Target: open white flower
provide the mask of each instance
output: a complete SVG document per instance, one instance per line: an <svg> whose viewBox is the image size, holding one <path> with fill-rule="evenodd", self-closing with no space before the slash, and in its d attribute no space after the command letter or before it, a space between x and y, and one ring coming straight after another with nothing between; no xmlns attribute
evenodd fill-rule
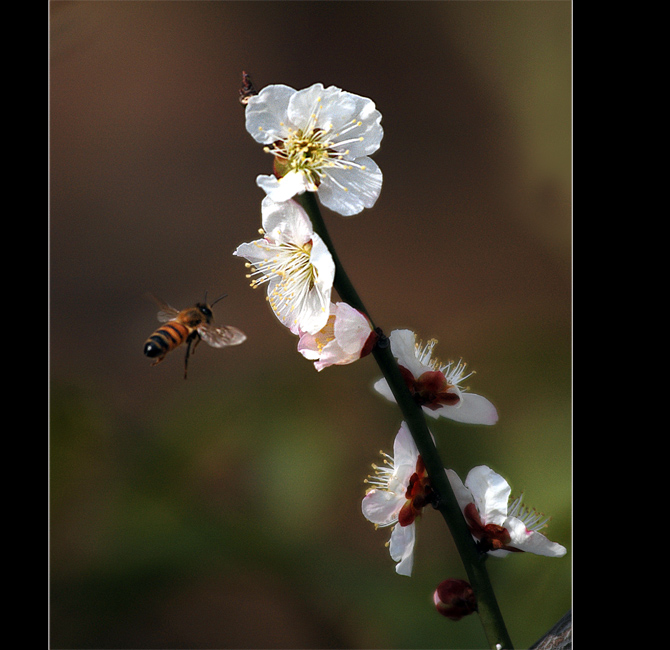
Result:
<svg viewBox="0 0 670 650"><path fill-rule="evenodd" d="M558 557L565 555L566 550L563 546L549 540L539 531L547 525L548 519L522 505L521 496L510 503L511 488L504 478L486 466L478 466L469 471L464 484L453 470L445 470L472 534L482 551L494 556L503 557L512 552L529 552L543 556Z"/></svg>
<svg viewBox="0 0 670 650"><path fill-rule="evenodd" d="M330 315L325 325L319 332L312 334L301 331L299 327L294 333L300 336L298 351L306 358L314 361L314 366L318 372L331 365L343 365L351 363L370 353L377 337L366 316L346 303L339 302L330 304Z"/></svg>
<svg viewBox="0 0 670 650"><path fill-rule="evenodd" d="M407 425L403 422L395 439L393 457L383 453L385 466L380 467L374 464L375 475L369 477L365 482L373 486L366 494L362 502L362 511L364 516L377 527L393 526L389 545L389 549L392 559L397 562L396 572L401 575L410 576L413 568L413 558L416 535L415 528L415 520L420 514L423 507L431 502L433 495L424 465Z"/></svg>
<svg viewBox="0 0 670 650"><path fill-rule="evenodd" d="M437 340L432 339L425 344L417 341L415 333L410 330L393 330L390 336L391 350L397 360L408 387L414 398L427 414L434 418L445 417L459 422L491 425L497 423L498 415L495 406L487 399L479 395L468 392L459 384L473 373L465 374L466 365L462 361L443 364L432 355ZM373 385L377 391L391 401L396 401L385 378L380 380Z"/></svg>
<svg viewBox="0 0 670 650"><path fill-rule="evenodd" d="M330 299L335 272L335 264L327 247L318 234L314 232L308 214L294 201L276 202L266 196L262 203L263 238L239 245L233 254L248 259L247 266L250 270L251 286L257 287L267 283L267 298L272 309L281 322L289 328L297 328L312 334L322 329L328 320Z"/></svg>
<svg viewBox="0 0 670 650"><path fill-rule="evenodd" d="M341 215L350 216L374 205L381 191L382 174L378 166L369 156L378 149L382 138L381 115L372 100L347 92L333 86L326 88L319 83L299 91L281 84L267 86L256 95L249 98L246 108L246 128L256 141L265 145L265 150L274 155L274 175L260 175L256 182L275 201L285 201L305 191L317 192L322 204Z"/></svg>

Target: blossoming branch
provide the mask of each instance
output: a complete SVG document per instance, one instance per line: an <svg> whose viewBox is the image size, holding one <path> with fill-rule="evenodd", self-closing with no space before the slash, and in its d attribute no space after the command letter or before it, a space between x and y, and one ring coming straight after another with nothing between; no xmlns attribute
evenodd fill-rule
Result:
<svg viewBox="0 0 670 650"><path fill-rule="evenodd" d="M422 343L411 329L393 330L389 337L376 327L337 256L316 200L337 214L349 217L375 205L382 187L382 173L370 156L379 148L383 135L381 116L372 100L318 83L300 91L279 83L256 91L245 72L240 99L245 106L247 132L273 157L272 174L260 174L255 181L267 193L260 206L262 221L261 238L239 245L233 255L245 258L252 287L267 286L267 300L273 313L297 340L297 351L320 371L333 366L349 364L372 354L383 375L373 389L399 407L403 418L393 444L393 455L382 452L382 462L365 481L369 487L361 502L362 515L377 527L392 528L388 547L398 575L412 576L418 523L427 506L440 511L450 529L469 580L450 578L440 581L433 595L436 611L454 621L477 611L491 648L513 648L484 563L488 556L503 557L524 552L561 558L567 549L543 535L548 520L510 496L511 488L502 476L484 465L472 468L463 484L455 471L444 467L425 418L446 418L457 422L493 426L499 414L492 402L462 385L472 374L463 361L442 363L435 355L436 339ZM333 300L333 290L339 294L340 300Z"/></svg>

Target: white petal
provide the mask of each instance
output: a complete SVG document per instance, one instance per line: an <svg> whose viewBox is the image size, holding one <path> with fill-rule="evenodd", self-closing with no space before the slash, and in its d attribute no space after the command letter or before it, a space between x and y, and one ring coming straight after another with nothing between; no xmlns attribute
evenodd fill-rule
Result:
<svg viewBox="0 0 670 650"><path fill-rule="evenodd" d="M382 173L377 164L370 158L362 158L355 161L357 165L363 165L365 169L354 166L350 168L325 168L326 174L318 190L319 198L322 204L335 212L344 216L351 216L360 212L365 208L373 207L380 193L383 180Z"/></svg>
<svg viewBox="0 0 670 650"><path fill-rule="evenodd" d="M471 469L466 478L465 485L471 492L483 523L502 525L507 517L507 507L511 490L510 486L504 478L486 466L482 465Z"/></svg>
<svg viewBox="0 0 670 650"><path fill-rule="evenodd" d="M267 195L263 200L261 206L263 228L268 238L277 243L288 243L300 246L313 239L313 227L307 214L297 202L291 201L276 202Z"/></svg>
<svg viewBox="0 0 670 650"><path fill-rule="evenodd" d="M263 239L259 239L252 242L244 243L239 245L233 254L237 256L243 257L253 264L268 259L270 255L265 242Z"/></svg>
<svg viewBox="0 0 670 650"><path fill-rule="evenodd" d="M551 541L542 534L536 531L528 531L522 521L514 517L510 517L504 522L504 526L510 533L512 540L509 545L524 551L533 553L539 555L551 557L561 557L566 554L566 549L561 545Z"/></svg>
<svg viewBox="0 0 670 650"><path fill-rule="evenodd" d="M392 392L386 379L382 378L377 381L373 386L374 389L387 399L395 403L395 398Z"/></svg>
<svg viewBox="0 0 670 650"><path fill-rule="evenodd" d="M403 506L405 501L404 496L399 496L385 490L372 489L366 494L362 501L362 513L370 522L379 525L387 525L397 519L398 512Z"/></svg>
<svg viewBox="0 0 670 650"><path fill-rule="evenodd" d="M316 286L325 294L327 290L329 298L331 289L335 275L335 265L331 254L325 243L318 234L314 233L311 236L312 246L310 260L316 271L317 275L315 282ZM330 315L330 299L323 306L327 314Z"/></svg>
<svg viewBox="0 0 670 650"><path fill-rule="evenodd" d="M402 330L393 330L390 335L390 342L392 352L397 359L398 363L410 371L415 378L420 377L423 373L431 368L420 363L416 355L416 338L415 333L408 329Z"/></svg>
<svg viewBox="0 0 670 650"><path fill-rule="evenodd" d="M356 102L340 89L333 86L324 89L323 84L317 83L306 89L298 91L290 100L287 113L292 123L304 129L311 120L319 128L327 130L332 126L336 129L353 119L356 109Z"/></svg>
<svg viewBox="0 0 670 650"><path fill-rule="evenodd" d="M486 398L476 394L464 392L460 392L461 396L461 401L455 405L445 405L436 410L431 410L424 407L425 412L435 418L440 417L445 417L461 423L492 425L496 423L498 419L497 411L494 405Z"/></svg>
<svg viewBox="0 0 670 650"><path fill-rule="evenodd" d="M413 565L413 558L415 542L415 523L410 524L410 525L403 527L398 524L394 527L390 540L389 549L391 556L394 561L399 562L396 566L396 572L401 575L411 576Z"/></svg>
<svg viewBox="0 0 670 650"><path fill-rule="evenodd" d="M295 171L291 171L278 180L274 175L259 175L256 179L257 185L266 192L267 196L276 202L280 203L292 199L295 195L303 193L307 190L305 174Z"/></svg>
<svg viewBox="0 0 670 650"><path fill-rule="evenodd" d="M394 441L394 449L393 453L394 465L396 468L402 465L409 465L414 473L419 453L416 444L406 423L402 422Z"/></svg>
<svg viewBox="0 0 670 650"><path fill-rule="evenodd" d="M446 473L455 496L461 509L463 510L470 504L475 502L471 492L463 483L455 471L450 469L445 469Z"/></svg>
<svg viewBox="0 0 670 650"><path fill-rule="evenodd" d="M376 108L372 100L348 93L356 101L355 118L360 121L359 125L343 134L340 138L333 138L337 141L341 141L345 138L356 139L362 139L347 143L346 147L349 151L346 157L350 159L356 159L373 154L379 147L384 133L381 124L381 113Z"/></svg>
<svg viewBox="0 0 670 650"><path fill-rule="evenodd" d="M263 88L258 95L252 96L247 104L245 112L245 122L247 130L258 143L269 144L288 135L287 124L287 112L290 99L297 91L285 85L277 84Z"/></svg>

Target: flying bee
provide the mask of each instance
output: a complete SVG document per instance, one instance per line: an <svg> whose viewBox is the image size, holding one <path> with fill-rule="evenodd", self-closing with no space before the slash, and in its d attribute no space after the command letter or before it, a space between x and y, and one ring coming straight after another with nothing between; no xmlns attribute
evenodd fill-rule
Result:
<svg viewBox="0 0 670 650"><path fill-rule="evenodd" d="M246 340L246 335L237 328L230 326L222 326L218 327L213 324L212 306L225 297L225 294L209 305L205 292L205 300L183 310L178 310L151 295L149 296L159 305L158 320L164 324L155 331L146 341L144 347L144 355L155 359L152 365L156 365L163 360L168 353L186 342L186 350L184 370L184 380L187 376L187 368L189 357L202 339L215 349L239 344Z"/></svg>

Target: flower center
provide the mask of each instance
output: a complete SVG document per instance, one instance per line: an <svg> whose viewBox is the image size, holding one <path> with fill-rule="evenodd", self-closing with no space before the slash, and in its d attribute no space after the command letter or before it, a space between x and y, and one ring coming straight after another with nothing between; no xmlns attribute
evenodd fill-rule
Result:
<svg viewBox="0 0 670 650"><path fill-rule="evenodd" d="M466 364L461 361L457 363L451 362L444 364L432 354L437 343L437 339L431 339L425 344L415 339L415 354L416 358L422 366L429 368L417 378L407 369L400 365L400 369L409 390L417 403L432 410L436 410L445 405L456 405L461 401L459 383L471 375L472 373L465 374Z"/></svg>
<svg viewBox="0 0 670 650"><path fill-rule="evenodd" d="M288 135L263 149L275 157L274 169L276 177L280 178L290 172L297 172L303 174L309 191L317 191L318 187L328 173L327 168L350 169L354 167L365 169L362 165L346 159L349 154L347 146L353 142L363 141L363 136L351 137L351 131L361 126L362 122L355 118L338 132L333 133L333 123L317 126L322 108L321 98L317 98L314 108L303 128L293 128L281 123ZM348 189L335 181L343 189Z"/></svg>
<svg viewBox="0 0 670 650"><path fill-rule="evenodd" d="M273 279L279 279L267 297L274 310L278 313L290 311L295 308L295 303L305 297L314 286L318 273L311 261L311 252L313 245L311 240L301 244L290 242L274 242L264 238L261 246L268 255L266 259L252 264L248 263L244 265L252 272L246 276L251 279L251 288L256 288Z"/></svg>
<svg viewBox="0 0 670 650"><path fill-rule="evenodd" d="M516 550L506 547L511 541L510 533L502 526L494 524L483 524L475 504L471 503L464 508L464 515L473 536L478 540L480 549L483 552L502 549L509 550Z"/></svg>
<svg viewBox="0 0 670 650"><path fill-rule="evenodd" d="M417 458L416 472L410 477L405 496L407 500L401 509L398 516L398 521L401 526L406 526L412 523L420 515L423 508L434 500L434 493L430 484L424 464L420 456Z"/></svg>
<svg viewBox="0 0 670 650"><path fill-rule="evenodd" d="M419 406L424 406L432 410L436 410L445 405L456 405L460 400L460 395L456 392L448 392L455 387L448 382L444 374L438 371L425 371L418 379L413 376L411 372L402 366L399 366L402 375L408 388L414 399Z"/></svg>

